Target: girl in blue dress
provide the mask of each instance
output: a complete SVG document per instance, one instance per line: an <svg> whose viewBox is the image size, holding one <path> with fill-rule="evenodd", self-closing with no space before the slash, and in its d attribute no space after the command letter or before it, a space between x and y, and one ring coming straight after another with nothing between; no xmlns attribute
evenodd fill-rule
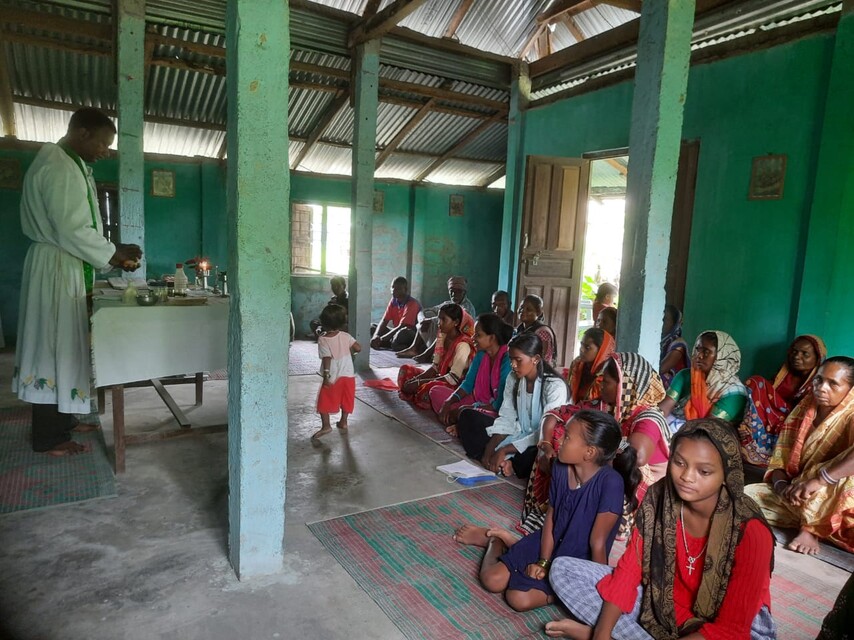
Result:
<svg viewBox="0 0 854 640"><path fill-rule="evenodd" d="M633 511L636 506L635 489L641 477L636 465L636 452L622 437L621 428L613 417L600 411L584 410L578 412L566 426L566 433L553 468L549 505L543 529L520 539L514 533L504 529L490 529L465 525L455 532L454 539L462 544L473 544L487 548L479 572L480 583L489 591L496 593L504 592L507 603L516 611L525 611L554 602L554 593L547 579L549 566L555 557L569 556L606 564L618 529L625 499Z"/></svg>

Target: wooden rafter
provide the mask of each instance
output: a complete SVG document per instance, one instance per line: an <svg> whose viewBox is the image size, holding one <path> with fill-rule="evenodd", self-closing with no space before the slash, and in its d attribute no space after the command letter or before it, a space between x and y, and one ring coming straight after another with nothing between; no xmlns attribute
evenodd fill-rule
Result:
<svg viewBox="0 0 854 640"><path fill-rule="evenodd" d="M537 41L540 35L547 27L547 23L543 22L535 27L532 33L526 41L526 43L520 51L518 57L523 60L525 59L531 48Z"/></svg>
<svg viewBox="0 0 854 640"><path fill-rule="evenodd" d="M638 13L640 13L642 8L641 0L598 0L597 4L604 4Z"/></svg>
<svg viewBox="0 0 854 640"><path fill-rule="evenodd" d="M586 39L585 35L578 26L573 17L567 14L563 14L560 18L561 22L565 25L577 42L580 42Z"/></svg>
<svg viewBox="0 0 854 640"><path fill-rule="evenodd" d="M319 119L308 136L304 145L297 156L291 164L291 169L296 169L320 138L322 134L329 125L342 110L349 105L350 90L345 90L339 92L333 99Z"/></svg>
<svg viewBox="0 0 854 640"><path fill-rule="evenodd" d="M487 187L506 174L506 165L502 165L501 167L488 176L485 180L481 182L478 186L483 187Z"/></svg>
<svg viewBox="0 0 854 640"><path fill-rule="evenodd" d="M444 38L453 38L455 35L457 30L473 4L473 0L461 0L449 22L447 27L443 35Z"/></svg>
<svg viewBox="0 0 854 640"><path fill-rule="evenodd" d="M558 0L548 9L537 16L536 21L538 24L549 23L560 16L569 12L576 14L591 8L594 4L593 0Z"/></svg>
<svg viewBox="0 0 854 640"><path fill-rule="evenodd" d="M366 19L374 16L377 12L381 3L381 0L368 0L365 9L363 13L363 18Z"/></svg>
<svg viewBox="0 0 854 640"><path fill-rule="evenodd" d="M414 181L418 182L422 181L446 161L452 158L487 129L500 120L496 119L490 119L481 123L470 132L466 134L461 138L450 148L416 176Z"/></svg>
<svg viewBox="0 0 854 640"><path fill-rule="evenodd" d="M0 36L0 118L3 122L3 131L5 136L12 136L17 137L17 133L16 120L13 101L11 82L9 75L9 71L10 67L5 53L5 47L2 39Z"/></svg>
<svg viewBox="0 0 854 640"><path fill-rule="evenodd" d="M381 37L390 31L408 16L420 7L427 0L397 0L378 13L366 19L360 20L351 31L348 37L348 47L352 48L362 43Z"/></svg>
<svg viewBox="0 0 854 640"><path fill-rule="evenodd" d="M547 56L551 54L551 27L549 27L542 29L536 43L537 57L538 59Z"/></svg>
<svg viewBox="0 0 854 640"><path fill-rule="evenodd" d="M375 169L379 168L388 158L400 144L426 117L430 112L435 103L435 98L432 98L426 102L401 129L376 158Z"/></svg>
<svg viewBox="0 0 854 640"><path fill-rule="evenodd" d="M111 42L113 37L113 26L109 23L95 23L57 15L8 7L4 7L0 17L0 22L22 27L36 28L56 34L70 34L107 42Z"/></svg>
<svg viewBox="0 0 854 640"><path fill-rule="evenodd" d="M619 172L622 176L626 177L628 173L627 166L620 162L614 158L605 158L605 162L611 166Z"/></svg>

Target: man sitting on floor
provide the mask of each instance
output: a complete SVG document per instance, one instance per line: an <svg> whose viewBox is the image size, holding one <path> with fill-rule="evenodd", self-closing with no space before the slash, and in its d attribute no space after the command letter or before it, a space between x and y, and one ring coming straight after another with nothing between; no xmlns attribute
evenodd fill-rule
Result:
<svg viewBox="0 0 854 640"><path fill-rule="evenodd" d="M412 343L416 336L416 327L418 320L418 313L422 310L419 301L409 295L409 287L407 279L401 275L393 280L391 287L392 297L382 318L377 325L372 326L373 337L370 344L373 349L391 349L397 351L404 349Z"/></svg>
<svg viewBox="0 0 854 640"><path fill-rule="evenodd" d="M416 335L411 345L407 348L397 353L399 358L413 358L418 362L423 363L432 362L433 353L438 332L438 313L442 305L451 303L457 304L473 318L477 316L473 305L467 297L467 281L465 277L459 276L452 276L447 280L449 299L435 306L423 309L419 315L420 321Z"/></svg>

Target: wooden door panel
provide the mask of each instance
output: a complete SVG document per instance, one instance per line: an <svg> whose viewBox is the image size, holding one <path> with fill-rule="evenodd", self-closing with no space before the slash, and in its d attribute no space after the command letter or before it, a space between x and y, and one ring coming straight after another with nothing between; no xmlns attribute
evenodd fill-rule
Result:
<svg viewBox="0 0 854 640"><path fill-rule="evenodd" d="M523 220L518 290L520 299L527 294L536 294L543 298L547 321L554 331L557 339L556 360L558 364L566 364L571 360L575 337L580 286L589 173L589 162L583 159L531 157L527 159Z"/></svg>

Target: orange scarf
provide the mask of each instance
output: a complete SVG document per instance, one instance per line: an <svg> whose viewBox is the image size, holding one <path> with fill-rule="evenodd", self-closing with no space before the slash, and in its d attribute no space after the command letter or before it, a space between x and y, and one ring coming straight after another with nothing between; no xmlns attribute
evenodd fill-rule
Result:
<svg viewBox="0 0 854 640"><path fill-rule="evenodd" d="M580 357L575 360L572 367L570 383L572 400L576 405L586 400L595 400L599 398L601 386L601 376L604 366L616 349L616 342L609 332L603 331L604 335L603 340L596 357L590 366L590 370L594 380L588 385L582 388L582 380L585 363L581 361Z"/></svg>
<svg viewBox="0 0 854 640"><path fill-rule="evenodd" d="M691 390L690 399L684 408L684 412L686 420L693 420L707 417L711 409L712 405L708 397L708 394L705 374L697 369L691 368Z"/></svg>

